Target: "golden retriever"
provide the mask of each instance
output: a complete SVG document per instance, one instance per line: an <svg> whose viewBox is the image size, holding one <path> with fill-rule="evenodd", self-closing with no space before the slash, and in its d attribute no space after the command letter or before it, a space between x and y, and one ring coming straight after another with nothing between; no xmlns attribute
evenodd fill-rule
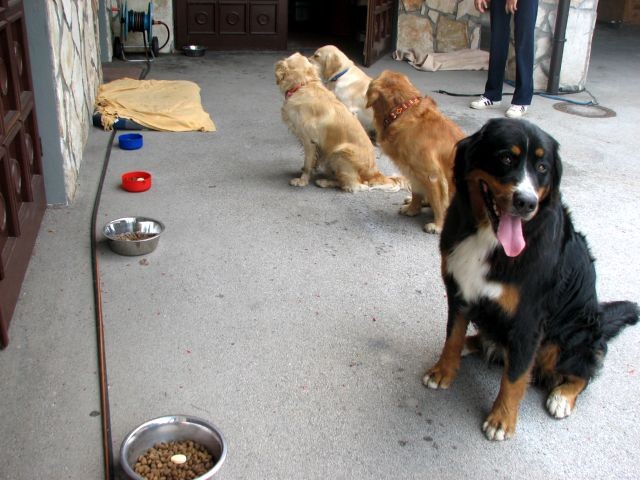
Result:
<svg viewBox="0 0 640 480"><path fill-rule="evenodd" d="M290 185L302 187L308 184L312 171L322 170L331 178L316 179L316 184L321 187L338 187L345 191L352 192L363 190L378 189L389 191L397 191L401 188L407 188L408 183L405 178L398 176L385 176L377 168L373 146L359 122L335 96L323 86L316 69L307 58L298 52L275 64L276 83L284 96L284 103L281 110L283 121L300 141L304 149L304 163L301 176L290 180Z"/></svg>
<svg viewBox="0 0 640 480"><path fill-rule="evenodd" d="M441 233L445 214L455 190L453 182L453 166L456 143L466 136L458 126L439 111L434 100L421 94L405 75L387 70L371 82L367 92L367 106L373 108L377 140L382 149L391 159L410 182L412 194L410 201L399 210L402 215L417 216L425 203L431 206L435 221L424 225L424 230L429 233Z"/></svg>
<svg viewBox="0 0 640 480"><path fill-rule="evenodd" d="M373 123L373 110L366 107L366 91L372 79L358 67L338 48L332 45L327 45L318 49L309 59L318 68L320 75L326 86L356 116L368 134L374 135L375 131Z"/></svg>

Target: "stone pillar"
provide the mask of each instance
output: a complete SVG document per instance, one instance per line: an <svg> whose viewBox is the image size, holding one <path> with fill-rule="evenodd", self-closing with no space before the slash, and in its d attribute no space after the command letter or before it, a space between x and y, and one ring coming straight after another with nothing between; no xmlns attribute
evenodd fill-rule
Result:
<svg viewBox="0 0 640 480"><path fill-rule="evenodd" d="M597 14L597 6L598 0L571 0L564 47L560 79L560 89L568 91L580 91L585 88L591 50L591 46ZM534 67L534 90L546 90L548 82L550 61L552 52L558 0L540 0L536 25L536 39ZM515 81L515 54L511 47L507 72L507 78Z"/></svg>

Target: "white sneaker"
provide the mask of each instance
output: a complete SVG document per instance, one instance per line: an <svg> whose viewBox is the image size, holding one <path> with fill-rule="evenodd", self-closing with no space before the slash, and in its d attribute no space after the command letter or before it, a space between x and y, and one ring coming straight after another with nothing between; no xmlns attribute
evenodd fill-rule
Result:
<svg viewBox="0 0 640 480"><path fill-rule="evenodd" d="M501 105L501 101L493 101L482 95L477 100L470 102L470 108L475 109L480 109L478 110L484 109L493 108L497 107Z"/></svg>
<svg viewBox="0 0 640 480"><path fill-rule="evenodd" d="M505 113L506 117L513 118L521 118L527 113L528 107L527 105L516 105L512 104L506 111Z"/></svg>

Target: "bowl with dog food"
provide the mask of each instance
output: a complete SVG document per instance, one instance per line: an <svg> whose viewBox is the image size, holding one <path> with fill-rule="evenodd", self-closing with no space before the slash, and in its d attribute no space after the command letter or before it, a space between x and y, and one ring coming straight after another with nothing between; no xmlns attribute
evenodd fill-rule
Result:
<svg viewBox="0 0 640 480"><path fill-rule="evenodd" d="M141 134L133 133L125 134L119 135L118 139L120 148L126 150L133 150L140 149L143 145L143 138Z"/></svg>
<svg viewBox="0 0 640 480"><path fill-rule="evenodd" d="M187 45L182 48L182 50L184 55L190 57L200 57L204 55L206 51L206 47L199 45Z"/></svg>
<svg viewBox="0 0 640 480"><path fill-rule="evenodd" d="M165 228L163 223L157 220L146 217L125 217L108 222L103 229L103 233L107 240L112 251L121 255L130 256L144 255L152 252L156 249L161 235Z"/></svg>
<svg viewBox="0 0 640 480"><path fill-rule="evenodd" d="M120 466L130 480L143 480L147 478L159 478L189 480L207 480L212 478L220 469L226 457L227 451L227 444L220 430L207 420L189 415L166 415L145 422L131 431L123 440L120 450Z"/></svg>
<svg viewBox="0 0 640 480"><path fill-rule="evenodd" d="M123 189L129 192L142 192L146 191L150 189L152 184L152 177L150 173L145 171L133 171L122 174L121 179L121 184Z"/></svg>

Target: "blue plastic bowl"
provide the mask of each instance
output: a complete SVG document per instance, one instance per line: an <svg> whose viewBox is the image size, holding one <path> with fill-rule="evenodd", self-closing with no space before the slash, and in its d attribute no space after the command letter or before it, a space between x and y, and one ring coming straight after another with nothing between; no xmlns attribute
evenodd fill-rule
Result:
<svg viewBox="0 0 640 480"><path fill-rule="evenodd" d="M133 133L129 134L123 134L118 137L120 149L131 150L135 150L141 148L143 144L143 138L141 134Z"/></svg>

